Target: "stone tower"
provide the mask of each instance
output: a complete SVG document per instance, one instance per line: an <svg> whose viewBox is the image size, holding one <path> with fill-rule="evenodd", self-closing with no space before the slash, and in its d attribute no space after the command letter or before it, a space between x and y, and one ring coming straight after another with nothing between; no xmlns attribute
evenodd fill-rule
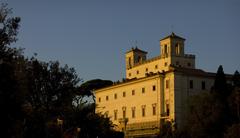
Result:
<svg viewBox="0 0 240 138"><path fill-rule="evenodd" d="M146 61L146 58L147 52L141 50L136 47L137 48L132 48L130 51L126 52L125 58L126 64L126 68L129 69L130 69L134 66L138 64L140 64L145 61Z"/></svg>

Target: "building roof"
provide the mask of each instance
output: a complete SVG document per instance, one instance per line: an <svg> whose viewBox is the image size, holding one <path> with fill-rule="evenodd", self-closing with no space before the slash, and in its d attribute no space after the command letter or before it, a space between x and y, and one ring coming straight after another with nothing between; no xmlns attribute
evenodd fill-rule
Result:
<svg viewBox="0 0 240 138"><path fill-rule="evenodd" d="M162 76L165 74L163 73L158 72L156 73L150 73L144 77L140 78L137 78L127 79L121 82L120 81L118 82L113 83L113 85L98 89L95 90L95 92L104 90L118 87L125 85L126 85L139 82L140 81L144 81L148 79L156 78L157 77Z"/></svg>
<svg viewBox="0 0 240 138"><path fill-rule="evenodd" d="M201 69L197 69L189 68L179 67L173 66L171 65L172 70L176 72L180 72L186 75L198 76L209 77L215 77L216 75L216 73L211 72L207 72ZM227 80L231 80L231 79L233 75L231 74L225 74Z"/></svg>
<svg viewBox="0 0 240 138"><path fill-rule="evenodd" d="M134 48L133 46L132 49L126 52L127 53L134 51L135 52L139 52L147 54L147 52L142 50L141 50L137 47Z"/></svg>
<svg viewBox="0 0 240 138"><path fill-rule="evenodd" d="M185 40L185 39L179 36L175 35L175 33L173 32L168 36L167 36L160 40L161 41L168 38L175 38Z"/></svg>
<svg viewBox="0 0 240 138"><path fill-rule="evenodd" d="M127 85L133 83L137 83L139 81L143 81L147 79L155 78L156 77L163 76L168 73L173 72L178 73L182 73L187 76L196 76L200 77L215 78L216 74L217 73L207 72L203 71L205 70L198 69L186 68L182 67L178 67L171 65L169 70L168 71L152 73L147 73L145 77L141 78L135 78L123 81L123 82L114 83L113 85L99 89L95 90L95 92L97 91L101 91L107 89L109 89L117 87L124 85ZM227 80L231 80L232 76L233 75L227 74L225 74Z"/></svg>
<svg viewBox="0 0 240 138"><path fill-rule="evenodd" d="M178 67L171 65L172 70L176 72L180 72L186 75L200 76L209 77L215 77L216 73L206 72L204 70L200 69L187 68L183 67Z"/></svg>

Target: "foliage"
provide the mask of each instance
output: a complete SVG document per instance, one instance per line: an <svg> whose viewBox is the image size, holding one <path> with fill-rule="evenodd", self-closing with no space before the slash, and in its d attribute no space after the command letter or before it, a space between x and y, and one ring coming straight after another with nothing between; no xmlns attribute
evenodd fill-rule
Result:
<svg viewBox="0 0 240 138"><path fill-rule="evenodd" d="M22 76L21 69L21 65L18 63L24 62L21 54L21 50L13 48L9 48L10 43L15 42L20 20L20 17L10 18L7 16L10 15L11 11L12 10L8 9L6 4L2 4L0 7L0 109L5 112L1 112L0 116L1 124L0 123L1 129L1 135L10 135L8 134L16 135L21 132L18 131L14 128L21 128L22 125L21 122L23 119L23 113L21 109L21 106L23 102L24 97L24 93L18 89L22 86L19 86L20 82L19 81Z"/></svg>
<svg viewBox="0 0 240 138"><path fill-rule="evenodd" d="M73 105L73 103L75 98L80 95L83 97L93 95L91 91L96 88L100 88L109 84L112 82L107 82L105 83L100 80L91 81L79 87L79 79L74 69L70 68L66 65L62 67L57 61L46 62L40 61L35 57L29 59L24 57L22 50L10 47L11 44L16 41L19 27L20 19L19 17L8 17L11 13L11 9L8 9L6 4L2 4L0 8L0 108L2 111L0 115L1 137L11 137L42 138L46 137L51 138L57 138L65 136L77 137L81 136L88 137L94 137L98 136L105 137L110 137L116 133L113 131L111 121L103 116L94 112L95 106L94 104ZM80 131L75 131L80 129Z"/></svg>
<svg viewBox="0 0 240 138"><path fill-rule="evenodd" d="M227 129L227 131L224 136L226 138L236 138L240 136L240 123L236 124L234 124L230 127Z"/></svg>
<svg viewBox="0 0 240 138"><path fill-rule="evenodd" d="M112 81L108 80L94 79L95 80L91 80L84 83L80 86L80 91L78 91L82 94L91 96L89 95L93 95L93 90L98 89L109 86L110 86L114 83Z"/></svg>
<svg viewBox="0 0 240 138"><path fill-rule="evenodd" d="M217 95L217 97L222 99L223 100L228 96L229 96L231 92L230 91L229 85L227 84L226 77L224 73L222 65L220 65L218 69L216 74L213 88L211 92L215 94L216 97Z"/></svg>
<svg viewBox="0 0 240 138"><path fill-rule="evenodd" d="M236 87L240 87L240 75L238 71L235 71L233 78L232 82L233 80L233 85Z"/></svg>
<svg viewBox="0 0 240 138"><path fill-rule="evenodd" d="M227 84L225 74L221 65L218 69L215 80L214 86L210 93L203 93L190 97L188 103L188 107L186 122L187 122L184 128L178 133L185 133L186 138L187 137L201 138L206 137L230 137L237 134L237 130L239 129L239 125L233 125L239 123L239 100L240 98L239 91L240 86L236 85L240 82L239 75L236 71L233 77L233 84Z"/></svg>

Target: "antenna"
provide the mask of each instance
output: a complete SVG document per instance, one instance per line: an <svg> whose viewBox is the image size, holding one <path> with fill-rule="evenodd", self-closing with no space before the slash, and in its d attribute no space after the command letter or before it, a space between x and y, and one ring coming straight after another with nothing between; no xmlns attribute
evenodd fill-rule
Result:
<svg viewBox="0 0 240 138"><path fill-rule="evenodd" d="M131 40L129 42L132 48L134 48L139 47L143 45L143 41Z"/></svg>
<svg viewBox="0 0 240 138"><path fill-rule="evenodd" d="M139 46L138 45L138 41L136 39L134 45L135 43L135 47Z"/></svg>
<svg viewBox="0 0 240 138"><path fill-rule="evenodd" d="M130 40L129 42L131 47L134 48L134 40Z"/></svg>
<svg viewBox="0 0 240 138"><path fill-rule="evenodd" d="M171 34L174 30L174 26L172 24L170 27L170 32Z"/></svg>

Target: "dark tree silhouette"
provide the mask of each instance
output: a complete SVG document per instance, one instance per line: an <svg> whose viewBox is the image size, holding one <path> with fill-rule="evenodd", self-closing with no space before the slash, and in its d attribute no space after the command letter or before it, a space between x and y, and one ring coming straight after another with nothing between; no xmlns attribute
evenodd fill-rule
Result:
<svg viewBox="0 0 240 138"><path fill-rule="evenodd" d="M6 4L2 4L0 8L0 106L1 112L0 117L1 137L8 137L45 138L59 138L67 135L76 137L81 135L85 137L113 137L116 133L112 129L111 121L103 116L94 112L95 106L96 105L87 103L81 106L73 100L80 95L83 97L93 95L92 90L104 86L110 83L99 83L95 81L79 86L79 79L74 69L70 68L66 65L63 68L57 61L53 62L46 62L40 61L35 57L29 59L24 57L22 50L10 47L12 43L16 41L19 27L20 19L19 17L8 17L11 15L11 11ZM79 127L81 131L79 132Z"/></svg>
<svg viewBox="0 0 240 138"><path fill-rule="evenodd" d="M217 95L223 98L229 95L230 94L228 90L228 86L226 81L226 77L224 73L222 65L220 65L217 71L217 73L215 79L214 85L213 88L213 92L216 92Z"/></svg>
<svg viewBox="0 0 240 138"><path fill-rule="evenodd" d="M15 136L21 133L22 124L23 116L22 108L24 97L24 93L18 88L22 87L18 85L20 84L19 80L22 76L21 69L22 69L20 63L24 62L21 54L21 50L9 47L10 44L16 41L16 34L17 36L20 21L20 17L9 17L11 14L11 9L7 8L7 4L1 4L0 9L0 104L1 112L0 116L1 136Z"/></svg>
<svg viewBox="0 0 240 138"><path fill-rule="evenodd" d="M240 87L240 75L238 71L235 71L234 75L233 76L233 85L236 87Z"/></svg>
<svg viewBox="0 0 240 138"><path fill-rule="evenodd" d="M108 80L94 79L95 80L90 80L84 83L80 86L80 94L91 96L93 95L93 90L99 89L102 88L109 86L110 86L114 83L112 81Z"/></svg>

